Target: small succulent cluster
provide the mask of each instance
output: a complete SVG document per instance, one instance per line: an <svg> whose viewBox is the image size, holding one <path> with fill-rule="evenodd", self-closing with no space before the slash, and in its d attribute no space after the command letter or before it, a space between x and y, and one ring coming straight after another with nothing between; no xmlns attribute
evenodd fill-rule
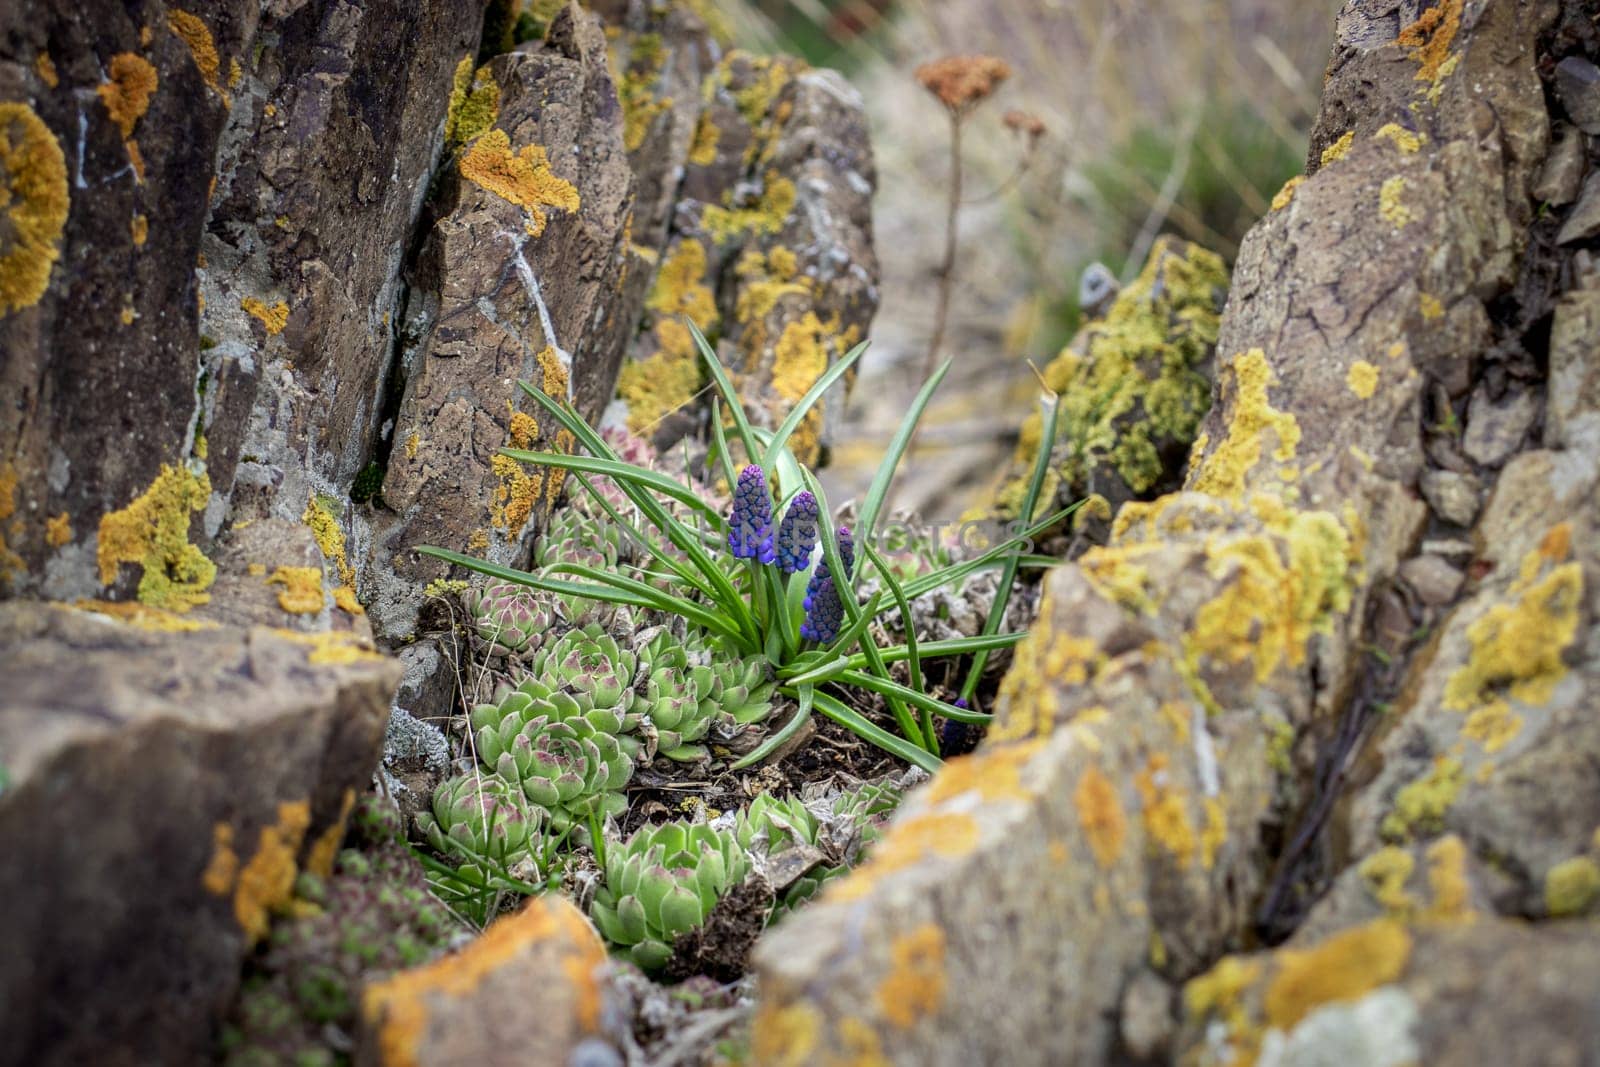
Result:
<svg viewBox="0 0 1600 1067"><path fill-rule="evenodd" d="M610 570L634 559L634 547L625 530L603 513L596 515L585 509L567 507L553 512L535 547L535 563L542 568L550 568L562 564L573 564Z"/></svg>
<svg viewBox="0 0 1600 1067"><path fill-rule="evenodd" d="M331 877L324 879L303 872L296 881L293 915L275 923L264 952L249 963L238 1002L221 1034L218 1060L232 1067L291 1063L311 1066L349 1062L344 1052L354 1040L362 985L396 970L424 963L445 951L466 934L446 908L429 893L423 870L401 840L399 814L372 795L358 806L352 820L352 844L337 857Z"/></svg>
<svg viewBox="0 0 1600 1067"><path fill-rule="evenodd" d="M503 581L492 581L480 586L470 586L462 597L462 606L476 635L493 651L513 656L525 656L536 652L552 629L558 616L553 597L526 587Z"/></svg>

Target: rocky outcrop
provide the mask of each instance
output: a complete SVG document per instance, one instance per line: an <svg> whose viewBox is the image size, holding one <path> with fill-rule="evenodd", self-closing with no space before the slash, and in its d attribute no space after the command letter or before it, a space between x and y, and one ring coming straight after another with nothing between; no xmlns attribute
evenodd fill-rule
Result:
<svg viewBox="0 0 1600 1067"><path fill-rule="evenodd" d="M267 935L273 916L287 905L299 870L328 874L351 807L377 760L398 667L347 635L220 627L126 605L104 605L103 613L17 603L0 605L0 827L9 857L0 874L6 907L0 926L7 948L0 961L0 1028L8 1035L0 1062L22 1064L199 1062L236 990L243 958Z"/></svg>
<svg viewBox="0 0 1600 1067"><path fill-rule="evenodd" d="M755 1025L758 1061L873 1053L898 1063L1103 1062L1119 1057L1204 1063L1295 1062L1338 1046L1347 1062L1493 1062L1515 1032L1555 1059L1588 1048L1597 984L1576 956L1592 922L1540 928L1483 914L1546 919L1590 913L1600 895L1594 847L1592 580L1595 486L1589 304L1585 259L1553 258L1562 212L1537 218L1530 195L1549 146L1544 76L1567 51L1586 47L1579 13L1497 0L1410 5L1349 0L1344 7L1307 175L1285 189L1242 247L1218 337L1218 397L1198 430L1182 492L1122 506L1107 544L1050 574L1038 622L1003 686L993 729L976 756L949 764L901 815L866 865L757 949L764 1001ZM1496 995L1453 979L1495 957L1528 984ZM1452 505L1431 516L1422 494L1433 470L1461 474ZM1295 944L1263 957L1223 954L1300 928ZM1469 542L1460 537L1479 510L1473 484L1492 486ZM1549 390L1540 385L1547 336Z"/></svg>

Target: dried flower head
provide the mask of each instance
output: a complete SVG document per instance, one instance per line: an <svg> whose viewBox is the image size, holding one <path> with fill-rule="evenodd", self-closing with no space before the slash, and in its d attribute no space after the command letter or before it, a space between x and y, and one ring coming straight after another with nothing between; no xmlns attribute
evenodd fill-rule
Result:
<svg viewBox="0 0 1600 1067"><path fill-rule="evenodd" d="M915 70L916 79L949 110L955 113L964 112L991 95L1011 73L1009 65L997 57L986 55L946 57L923 64Z"/></svg>
<svg viewBox="0 0 1600 1067"><path fill-rule="evenodd" d="M1025 137L1030 145L1038 141L1047 131L1043 120L1033 113L1017 109L1012 109L1005 112L1001 122L1009 129Z"/></svg>

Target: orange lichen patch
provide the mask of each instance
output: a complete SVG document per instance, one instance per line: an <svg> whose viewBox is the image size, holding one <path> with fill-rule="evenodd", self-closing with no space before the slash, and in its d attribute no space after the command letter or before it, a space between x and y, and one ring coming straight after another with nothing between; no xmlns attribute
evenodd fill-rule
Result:
<svg viewBox="0 0 1600 1067"><path fill-rule="evenodd" d="M878 881L894 872L911 866L929 856L954 857L969 853L978 843L981 831L977 822L970 814L944 813L926 813L894 824L874 846L866 862L852 871L849 876L830 885L825 891L825 900L841 902L857 900L869 894Z"/></svg>
<svg viewBox="0 0 1600 1067"><path fill-rule="evenodd" d="M1180 869L1187 868L1192 861L1198 846L1189 818L1185 795L1168 783L1168 757L1162 753L1154 753L1135 777L1135 788L1141 799L1141 818L1149 845L1162 847L1175 858Z"/></svg>
<svg viewBox="0 0 1600 1067"><path fill-rule="evenodd" d="M1456 58L1449 51L1459 31L1465 0L1444 0L1423 13L1416 21L1401 30L1396 40L1398 44L1408 50L1412 59L1420 65L1414 80L1436 84L1454 70Z"/></svg>
<svg viewBox="0 0 1600 1067"><path fill-rule="evenodd" d="M776 1008L769 996L760 999L751 1031L751 1055L754 1062L773 1067L808 1067L815 1062L814 1056L823 1022L820 1012L808 1002L801 1000Z"/></svg>
<svg viewBox="0 0 1600 1067"><path fill-rule="evenodd" d="M1201 654L1229 663L1253 660L1256 680L1264 683L1283 662L1296 669L1304 664L1308 644L1313 634L1327 630L1330 620L1349 608L1351 592L1350 573L1358 554L1344 526L1328 512L1290 512L1281 534L1257 534L1220 540L1206 546L1212 576L1231 578L1217 596L1199 608L1192 632L1183 639L1187 657L1196 665Z"/></svg>
<svg viewBox="0 0 1600 1067"><path fill-rule="evenodd" d="M158 79L156 68L141 56L125 51L113 57L109 65L109 79L98 87L97 92L109 116L125 140L131 136L134 126L147 112L151 98L157 89Z"/></svg>
<svg viewBox="0 0 1600 1067"><path fill-rule="evenodd" d="M142 214L135 214L130 221L130 236L135 246L142 246L146 243L148 236L148 217Z"/></svg>
<svg viewBox="0 0 1600 1067"><path fill-rule="evenodd" d="M63 511L59 515L46 519L46 543L52 547L59 548L71 542L73 536L71 526L69 512Z"/></svg>
<svg viewBox="0 0 1600 1067"><path fill-rule="evenodd" d="M1425 135L1408 130L1395 123L1388 123L1379 129L1374 135L1375 139L1382 140L1389 140L1403 154L1413 154L1417 152L1426 139Z"/></svg>
<svg viewBox="0 0 1600 1067"><path fill-rule="evenodd" d="M238 874L239 859L233 847L234 828L226 822L217 822L213 829L213 853L201 878L203 887L215 896L225 896L232 890Z"/></svg>
<svg viewBox="0 0 1600 1067"><path fill-rule="evenodd" d="M54 134L31 108L22 103L0 102L0 317L36 304L48 287L51 270L60 253L60 244L69 208L68 178L64 155Z"/></svg>
<svg viewBox="0 0 1600 1067"><path fill-rule="evenodd" d="M556 945L567 991L575 998L572 1007L579 1029L593 1033L598 1027L602 994L597 973L606 963L605 950L593 928L571 903L555 893L531 898L521 911L495 922L461 951L424 966L401 972L364 988L361 1013L376 1030L381 1062L390 1067L416 1063L416 1050L427 1030L430 1000L470 997L483 981L517 956L547 942Z"/></svg>
<svg viewBox="0 0 1600 1067"><path fill-rule="evenodd" d="M1379 200L1379 212L1382 217L1397 229L1403 229L1414 217L1411 208L1401 200L1407 185L1406 179L1395 176L1384 181L1380 189Z"/></svg>
<svg viewBox="0 0 1600 1067"><path fill-rule="evenodd" d="M815 313L808 310L800 319L788 323L773 350L771 373L773 390L791 406L800 400L829 367L822 325ZM801 463L814 463L820 450L819 436L824 404L820 401L811 407L790 439L790 448Z"/></svg>
<svg viewBox="0 0 1600 1067"><path fill-rule="evenodd" d="M1320 166L1325 167L1344 158L1354 143L1354 130L1346 132L1339 138L1326 147L1320 157Z"/></svg>
<svg viewBox="0 0 1600 1067"><path fill-rule="evenodd" d="M508 535L520 534L539 499L542 487L542 478L536 473L530 474L520 462L503 455L495 455L491 460L491 470L499 481L491 509L492 522Z"/></svg>
<svg viewBox="0 0 1600 1067"><path fill-rule="evenodd" d="M1222 1021L1231 1037L1245 1043L1244 1054L1233 1062L1249 1063L1254 1061L1253 1051L1259 1038L1252 1034L1245 996L1259 979L1263 969L1260 961L1227 955L1205 973L1191 980L1184 986L1183 999L1186 1013L1195 1020L1215 1016Z"/></svg>
<svg viewBox="0 0 1600 1067"><path fill-rule="evenodd" d="M276 823L262 829L255 853L239 872L234 891L234 914L252 945L268 934L271 913L289 902L298 870L296 859L310 821L309 803L305 801L279 803Z"/></svg>
<svg viewBox="0 0 1600 1067"><path fill-rule="evenodd" d="M283 300L269 306L255 297L245 297L240 302L241 308L261 322L269 336L276 336L285 328L290 308Z"/></svg>
<svg viewBox="0 0 1600 1067"><path fill-rule="evenodd" d="M462 157L458 167L462 176L489 192L521 207L529 214L528 229L533 237L541 236L547 224L547 207L575 213L581 205L577 187L553 173L545 149L538 145L526 145L516 155L512 152L509 137L503 130L491 129L480 137Z"/></svg>
<svg viewBox="0 0 1600 1067"><path fill-rule="evenodd" d="M1433 902L1423 916L1433 921L1452 922L1466 921L1472 918L1469 883L1466 872L1467 849L1461 838L1453 834L1442 838L1429 846L1425 854L1428 865L1428 881Z"/></svg>
<svg viewBox="0 0 1600 1067"><path fill-rule="evenodd" d="M568 470L561 468L549 468L544 475L545 490L544 495L546 514L554 506L559 498L568 475ZM555 434L551 447L557 452L570 455L577 441L570 430L562 429Z"/></svg>
<svg viewBox="0 0 1600 1067"><path fill-rule="evenodd" d="M1577 637L1584 586L1581 564L1574 562L1550 566L1555 559L1565 559L1570 542L1570 528L1563 524L1547 534L1544 545L1525 554L1519 576L1508 589L1508 601L1492 607L1466 629L1472 652L1466 662L1450 676L1442 699L1445 708L1464 712L1494 703L1501 688L1512 699L1532 706L1546 703L1567 671L1562 657Z"/></svg>
<svg viewBox="0 0 1600 1067"><path fill-rule="evenodd" d="M1085 834L1098 864L1103 868L1110 868L1120 854L1126 830L1126 818L1114 786L1098 767L1090 766L1084 771L1074 792L1074 802L1080 826Z"/></svg>
<svg viewBox="0 0 1600 1067"><path fill-rule="evenodd" d="M895 937L890 946L891 968L877 988L876 1001L879 1012L893 1025L903 1030L909 1030L938 1011L944 1002L947 980L944 964L945 938L943 930L935 923L926 923L907 933Z"/></svg>
<svg viewBox="0 0 1600 1067"><path fill-rule="evenodd" d="M216 567L189 539L191 512L203 512L210 495L210 481L203 472L193 472L184 467L163 465L160 473L145 493L121 510L105 514L100 520L97 559L101 584L114 584L122 564L133 563L144 568L136 596L145 605L181 612L210 600L206 591L215 579Z"/></svg>
<svg viewBox="0 0 1600 1067"><path fill-rule="evenodd" d="M1409 851L1395 846L1385 846L1364 859L1357 868L1374 900L1392 916L1398 918L1408 917L1416 906L1416 900L1407 890L1406 886L1415 868L1414 858Z"/></svg>
<svg viewBox="0 0 1600 1067"><path fill-rule="evenodd" d="M138 182L142 184L146 175L146 165L136 139L130 139L123 143L129 158L129 162ZM203 312L203 296L197 293L197 297L201 302L201 309Z"/></svg>
<svg viewBox="0 0 1600 1067"><path fill-rule="evenodd" d="M1304 950L1279 949L1277 970L1266 989L1264 1003L1267 1021L1272 1027L1288 1031L1313 1010L1325 1004L1354 1000L1401 977L1409 958L1413 940L1403 926L1393 920L1381 919L1331 936L1315 948Z"/></svg>
<svg viewBox="0 0 1600 1067"><path fill-rule="evenodd" d="M219 94L226 102L228 98L219 81L220 58L210 31L204 22L198 17L185 11L175 9L168 12L168 28L185 43L206 86Z"/></svg>
<svg viewBox="0 0 1600 1067"><path fill-rule="evenodd" d="M344 838L348 818L355 802L355 791L347 786L342 796L340 812L332 824L317 837L308 852L306 869L317 876L325 878L330 875L340 845Z"/></svg>
<svg viewBox="0 0 1600 1067"><path fill-rule="evenodd" d="M1376 366L1364 360L1356 360L1349 368L1346 378L1347 387L1358 397L1364 400L1369 399L1374 395L1379 379L1379 371Z"/></svg>
<svg viewBox="0 0 1600 1067"><path fill-rule="evenodd" d="M987 746L981 752L949 760L929 785L924 794L929 806L973 792L989 803L1007 800L1028 802L1036 799L1037 794L1022 784L1021 778L1024 768L1045 742L1044 738L1019 743Z"/></svg>
<svg viewBox="0 0 1600 1067"><path fill-rule="evenodd" d="M530 449L539 433L539 426L537 420L526 412L516 411L511 414L509 426L509 443L511 447L521 450Z"/></svg>
<svg viewBox="0 0 1600 1067"><path fill-rule="evenodd" d="M571 399L570 376L567 368L553 346L545 345L536 356L541 369L541 389L550 397Z"/></svg>
<svg viewBox="0 0 1600 1067"><path fill-rule="evenodd" d="M1054 729L1058 703L1057 689L1086 684L1104 666L1105 656L1092 639L1052 631L1047 627L1035 627L1017 647L1012 665L1001 685L1004 713L989 732L993 740L1013 740L1034 736L1046 736Z"/></svg>
<svg viewBox="0 0 1600 1067"><path fill-rule="evenodd" d="M1290 178L1275 195L1270 206L1272 211L1282 210L1291 203L1296 190L1305 182L1305 175L1297 175Z"/></svg>
<svg viewBox="0 0 1600 1067"><path fill-rule="evenodd" d="M57 88L59 84L59 77L54 63L47 51L40 51L36 57L34 65L36 73L44 84L51 89Z"/></svg>
<svg viewBox="0 0 1600 1067"><path fill-rule="evenodd" d="M924 88L936 97L945 108L954 112L963 112L989 96L1012 74L1008 63L997 57L988 55L948 56L916 67L915 77Z"/></svg>
<svg viewBox="0 0 1600 1067"><path fill-rule="evenodd" d="M1208 797L1203 802L1206 818L1200 841L1202 866L1209 871L1214 867L1217 856L1227 841L1228 830L1225 810L1218 798Z"/></svg>
<svg viewBox="0 0 1600 1067"><path fill-rule="evenodd" d="M217 628L218 624L212 622L195 620L164 610L147 606L136 601L111 602L84 598L76 601L71 606L76 610L102 615L139 628L155 632L192 632Z"/></svg>
<svg viewBox="0 0 1600 1067"><path fill-rule="evenodd" d="M331 592L336 606L340 609L352 615L358 616L365 615L365 610L352 586L348 585L340 585Z"/></svg>
<svg viewBox="0 0 1600 1067"><path fill-rule="evenodd" d="M1270 432L1277 443L1272 456L1281 463L1295 459L1301 433L1294 415L1271 407L1267 387L1277 380L1263 350L1257 348L1238 355L1224 368L1235 384L1233 411L1226 437L1209 457L1204 459L1197 475L1192 478L1191 489L1236 501L1242 497L1246 488L1246 478L1262 459L1265 435Z"/></svg>
<svg viewBox="0 0 1600 1067"><path fill-rule="evenodd" d="M317 614L322 610L325 598L322 583L322 569L318 567L279 566L266 580L266 584L281 586L277 599L281 609L292 614Z"/></svg>

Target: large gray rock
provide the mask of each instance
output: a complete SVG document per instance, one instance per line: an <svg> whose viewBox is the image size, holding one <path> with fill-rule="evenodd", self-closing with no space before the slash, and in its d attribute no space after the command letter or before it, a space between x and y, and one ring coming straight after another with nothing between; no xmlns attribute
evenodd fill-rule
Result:
<svg viewBox="0 0 1600 1067"><path fill-rule="evenodd" d="M0 836L8 848L0 879L5 906L0 932L7 949L0 957L0 1064L134 1064L199 1062L235 992L243 958L266 935L271 917L288 903L296 873L303 868L327 874L356 793L366 788L378 759L398 667L349 635L227 628L111 605L133 622L48 605L0 604Z"/></svg>

